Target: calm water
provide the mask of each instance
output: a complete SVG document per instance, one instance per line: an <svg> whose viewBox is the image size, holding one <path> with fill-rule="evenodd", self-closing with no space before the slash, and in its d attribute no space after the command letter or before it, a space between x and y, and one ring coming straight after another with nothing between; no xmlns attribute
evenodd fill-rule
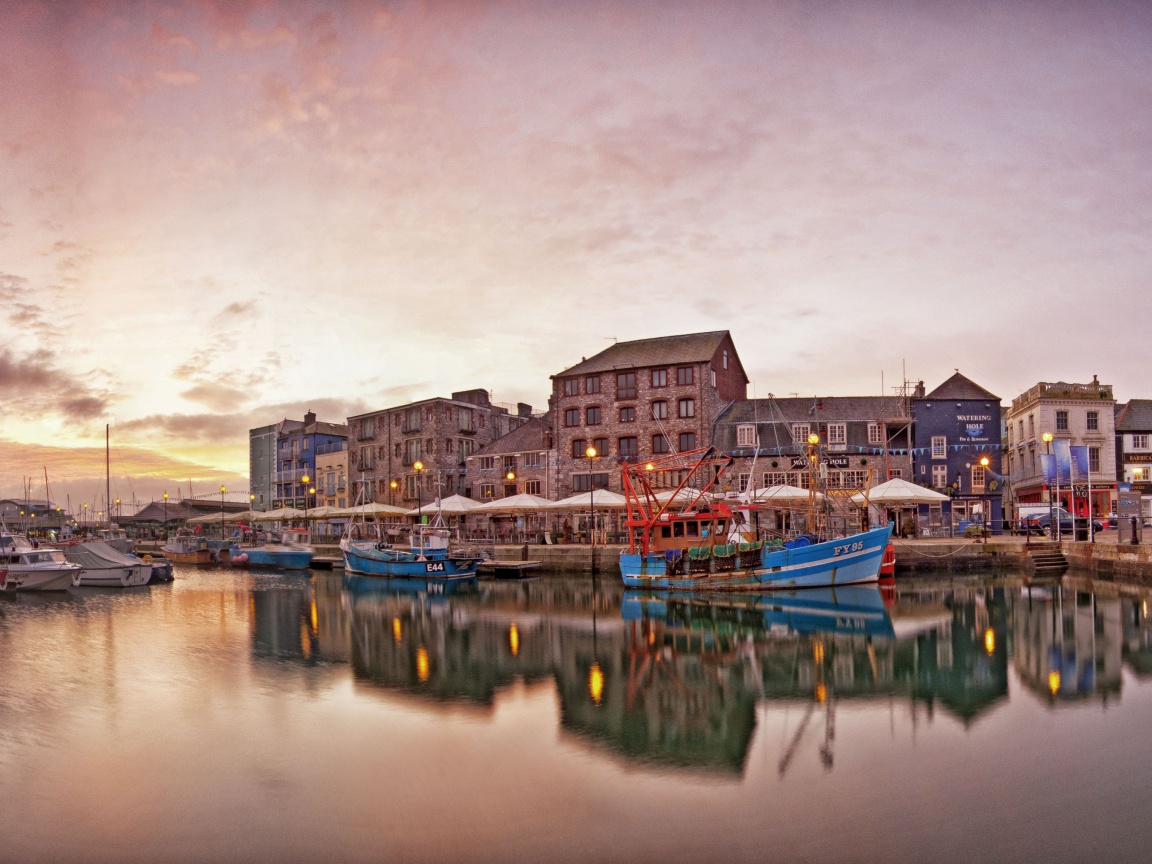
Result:
<svg viewBox="0 0 1152 864"><path fill-rule="evenodd" d="M906 581L889 597L874 589L700 602L626 595L613 584L549 578L519 584L482 582L475 594L447 597L382 594L326 572L296 577L186 568L169 587L0 598L0 860L22 861L965 861L1149 861L1152 853L1146 822L1152 803L1152 639L1146 590L1068 580L1028 587L1022 580Z"/></svg>

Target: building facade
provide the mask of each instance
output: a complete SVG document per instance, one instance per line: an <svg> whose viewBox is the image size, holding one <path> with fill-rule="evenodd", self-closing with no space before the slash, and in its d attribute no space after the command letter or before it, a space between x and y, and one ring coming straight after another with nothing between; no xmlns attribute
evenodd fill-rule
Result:
<svg viewBox="0 0 1152 864"><path fill-rule="evenodd" d="M508 407L492 403L486 389L454 392L450 398L434 398L350 417L348 460L351 504L375 502L401 506L414 506L419 502L466 492L466 460L477 451L529 421L532 407L521 402L512 413Z"/></svg>
<svg viewBox="0 0 1152 864"><path fill-rule="evenodd" d="M730 402L746 398L748 380L728 330L618 343L552 376L553 437L557 463L556 499L594 488L621 490L619 463L709 446L713 443L713 423ZM587 455L590 446L595 452L594 458Z"/></svg>
<svg viewBox="0 0 1152 864"><path fill-rule="evenodd" d="M480 501L490 500L525 493L556 500L556 452L553 446L553 430L551 417L547 415L541 418L533 418L504 436L485 446L465 460L465 495Z"/></svg>
<svg viewBox="0 0 1152 864"><path fill-rule="evenodd" d="M951 529L956 530L962 522L978 523L1000 531L1004 520L1002 500L1005 477L1001 457L1001 399L957 372L931 392L924 394L923 385L918 386L912 406L915 481L951 496ZM930 513L930 526L939 518L946 519L943 508Z"/></svg>
<svg viewBox="0 0 1152 864"><path fill-rule="evenodd" d="M251 509L263 511L271 509L276 484L277 464L277 442L280 430L280 424L273 424L249 430L249 469Z"/></svg>
<svg viewBox="0 0 1152 864"><path fill-rule="evenodd" d="M317 453L322 450L326 453L348 441L348 429L346 425L318 421L314 412L306 412L303 422L286 419L280 423L277 440L277 471L273 493L272 508L294 507L300 509L316 507L317 495L308 490L317 489Z"/></svg>
<svg viewBox="0 0 1152 864"><path fill-rule="evenodd" d="M894 397L827 397L739 400L726 407L715 422L714 446L735 458L723 489L738 493L748 489L783 485L810 488L812 476L807 466L808 435L819 434L823 466L820 471L829 489L861 490L893 478L912 479L911 419L908 399Z"/></svg>
<svg viewBox="0 0 1152 864"><path fill-rule="evenodd" d="M342 508L349 507L347 481L347 462L348 446L346 441L318 445L316 449L316 469L314 487L317 491L315 496L316 506L324 506Z"/></svg>
<svg viewBox="0 0 1152 864"><path fill-rule="evenodd" d="M1140 493L1142 520L1152 519L1152 400L1132 399L1122 405L1117 405L1115 422L1116 480L1130 485L1132 491Z"/></svg>
<svg viewBox="0 0 1152 864"><path fill-rule="evenodd" d="M1050 452L1052 441L1063 440L1074 446L1087 445L1091 487L1091 513L1106 514L1115 510L1116 481L1117 475L1115 445L1115 403L1111 385L1102 384L1094 377L1091 383L1041 382L1014 399L1006 418L1007 469L1012 481L1013 504L1057 502L1056 491L1045 484L1041 456ZM1078 515L1087 515L1089 511L1087 489L1061 487L1059 491L1059 504ZM1052 436L1050 441L1043 440L1046 432Z"/></svg>

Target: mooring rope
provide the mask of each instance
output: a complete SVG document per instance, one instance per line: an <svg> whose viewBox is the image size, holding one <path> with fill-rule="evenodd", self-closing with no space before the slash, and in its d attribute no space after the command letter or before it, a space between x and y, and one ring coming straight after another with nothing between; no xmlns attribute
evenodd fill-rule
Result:
<svg viewBox="0 0 1152 864"><path fill-rule="evenodd" d="M899 549L908 549L913 551L922 557L937 558L949 557L958 553L968 546L974 545L980 541L974 539L964 542L962 540L962 545L958 548L946 553L940 554L928 554L909 544L893 539L893 546Z"/></svg>

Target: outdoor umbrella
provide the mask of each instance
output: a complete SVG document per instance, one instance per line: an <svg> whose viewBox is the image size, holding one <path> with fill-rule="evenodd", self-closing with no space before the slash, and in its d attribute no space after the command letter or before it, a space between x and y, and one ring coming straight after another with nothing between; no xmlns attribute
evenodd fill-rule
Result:
<svg viewBox="0 0 1152 864"><path fill-rule="evenodd" d="M902 479L896 478L871 488L867 493L856 493L851 498L853 503L862 504L867 503L878 506L897 505L931 504L949 500L948 496L927 488L910 483Z"/></svg>
<svg viewBox="0 0 1152 864"><path fill-rule="evenodd" d="M262 512L256 515L252 516L251 521L269 522L276 521L288 521L304 518L304 511L293 508L281 508Z"/></svg>
<svg viewBox="0 0 1152 864"><path fill-rule="evenodd" d="M741 500L751 503L768 504L790 504L806 502L813 496L818 499L823 497L822 493L789 485L777 485L747 491L740 496Z"/></svg>
<svg viewBox="0 0 1152 864"><path fill-rule="evenodd" d="M551 502L547 505L548 509L565 510L580 510L589 508L590 504L598 509L624 509L626 505L626 497L605 489L597 489L590 493L578 493L562 500Z"/></svg>
<svg viewBox="0 0 1152 864"><path fill-rule="evenodd" d="M328 515L344 517L358 515L369 516L392 515L404 515L408 512L404 509L405 508L374 502L339 510L337 510Z"/></svg>
<svg viewBox="0 0 1152 864"><path fill-rule="evenodd" d="M469 512L479 514L492 514L541 511L550 508L554 502L547 499L526 493L515 495L489 501L478 505Z"/></svg>
<svg viewBox="0 0 1152 864"><path fill-rule="evenodd" d="M480 503L460 495L453 495L440 500L438 504L435 500L418 508L405 511L405 515L425 515L434 514L438 511L444 515L460 515L468 513L478 508Z"/></svg>

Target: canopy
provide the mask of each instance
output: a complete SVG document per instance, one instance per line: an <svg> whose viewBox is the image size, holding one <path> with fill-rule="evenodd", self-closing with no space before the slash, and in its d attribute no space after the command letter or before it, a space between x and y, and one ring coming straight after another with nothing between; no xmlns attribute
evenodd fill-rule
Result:
<svg viewBox="0 0 1152 864"><path fill-rule="evenodd" d="M325 505L307 509L307 520L324 520L336 517L343 514L343 510Z"/></svg>
<svg viewBox="0 0 1152 864"><path fill-rule="evenodd" d="M819 499L823 497L822 493L789 485L780 485L750 490L740 495L741 500L751 503L768 504L791 504L808 501L811 496Z"/></svg>
<svg viewBox="0 0 1152 864"><path fill-rule="evenodd" d="M508 513L526 511L537 511L549 509L553 503L548 499L525 493L515 495L489 501L479 505L469 512L480 514Z"/></svg>
<svg viewBox="0 0 1152 864"><path fill-rule="evenodd" d="M234 513L225 513L222 520L222 514L218 512L198 515L190 517L185 521L192 523L211 524L216 524L222 521L228 522L244 521L249 518L249 511Z"/></svg>
<svg viewBox="0 0 1152 864"><path fill-rule="evenodd" d="M304 511L293 508L282 508L260 512L252 515L250 521L259 521L263 522L296 520L304 518Z"/></svg>
<svg viewBox="0 0 1152 864"><path fill-rule="evenodd" d="M674 490L667 490L655 493L656 500L663 503L673 500L687 503L696 500L700 495L699 490L687 487L678 491ZM703 496L706 500L712 497L711 493L707 493Z"/></svg>
<svg viewBox="0 0 1152 864"><path fill-rule="evenodd" d="M548 505L548 509L569 510L587 510L591 507L609 509L624 509L627 505L626 498L620 494L604 489L596 489L590 493L578 493L562 500L552 502Z"/></svg>
<svg viewBox="0 0 1152 864"><path fill-rule="evenodd" d="M405 511L406 515L416 516L421 515L433 515L439 512L445 515L457 515L470 512L480 506L479 502L473 500L457 494L437 501L435 500L420 507Z"/></svg>
<svg viewBox="0 0 1152 864"><path fill-rule="evenodd" d="M897 478L877 485L868 491L867 495L860 493L854 494L851 499L854 503L863 504L867 500L869 504L884 505L934 503L950 500L948 496L927 488L910 483L902 479Z"/></svg>
<svg viewBox="0 0 1152 864"><path fill-rule="evenodd" d="M403 508L391 505L375 502L371 502L340 510L333 511L330 515L335 516L346 516L365 515L369 516L390 515L404 515L408 512Z"/></svg>

